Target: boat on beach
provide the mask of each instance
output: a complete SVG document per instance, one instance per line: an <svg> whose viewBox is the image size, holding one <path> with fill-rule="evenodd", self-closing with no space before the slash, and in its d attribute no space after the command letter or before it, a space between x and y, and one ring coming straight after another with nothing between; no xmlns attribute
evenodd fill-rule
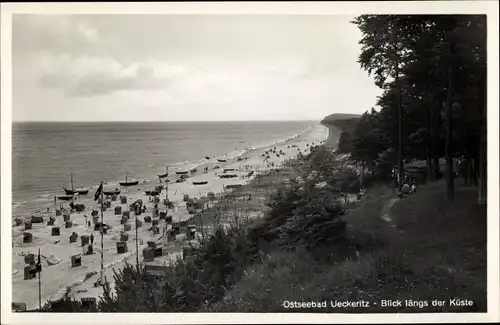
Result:
<svg viewBox="0 0 500 325"><path fill-rule="evenodd" d="M223 159L217 159L218 163L219 162L225 163L227 161Z"/></svg>
<svg viewBox="0 0 500 325"><path fill-rule="evenodd" d="M113 195L119 195L121 192L121 190L117 189L109 191L106 190L103 190L103 194L106 195L112 196Z"/></svg>
<svg viewBox="0 0 500 325"><path fill-rule="evenodd" d="M74 195L64 195L62 196L57 196L57 199L60 200L68 201L73 199Z"/></svg>
<svg viewBox="0 0 500 325"><path fill-rule="evenodd" d="M208 181L202 181L194 182L195 181L191 182L194 184L192 185L204 185L208 184Z"/></svg>
<svg viewBox="0 0 500 325"><path fill-rule="evenodd" d="M225 188L228 189L233 189L240 188L244 185L240 184L229 184L231 185L226 185Z"/></svg>
<svg viewBox="0 0 500 325"><path fill-rule="evenodd" d="M220 175L219 178L236 178L239 176L235 174L222 174L224 175Z"/></svg>
<svg viewBox="0 0 500 325"><path fill-rule="evenodd" d="M176 181L176 183L180 183L185 181L188 177L187 172L186 174L182 173L184 174L180 174L180 176Z"/></svg>
<svg viewBox="0 0 500 325"><path fill-rule="evenodd" d="M166 172L163 174L158 175L159 178L164 178L168 177L169 173L168 172L168 166L166 166Z"/></svg>
<svg viewBox="0 0 500 325"><path fill-rule="evenodd" d="M188 174L188 171L176 171L175 173L178 175L184 175Z"/></svg>
<svg viewBox="0 0 500 325"><path fill-rule="evenodd" d="M208 160L211 158L208 156L204 157Z"/></svg>
<svg viewBox="0 0 500 325"><path fill-rule="evenodd" d="M139 181L137 180L128 181L128 174L126 174L126 178L125 182L119 182L120 186L124 186L125 187L130 186L134 186L139 184Z"/></svg>
<svg viewBox="0 0 500 325"><path fill-rule="evenodd" d="M64 191L65 191L66 195L73 195L75 194L84 195L88 194L89 190L88 188L79 188L75 189L73 183L73 175L71 172L71 189L67 189L66 187L63 187Z"/></svg>

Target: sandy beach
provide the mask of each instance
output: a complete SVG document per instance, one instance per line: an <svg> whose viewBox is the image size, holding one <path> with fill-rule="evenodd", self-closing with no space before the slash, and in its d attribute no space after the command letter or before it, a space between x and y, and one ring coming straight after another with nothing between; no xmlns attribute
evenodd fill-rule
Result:
<svg viewBox="0 0 500 325"><path fill-rule="evenodd" d="M79 299L85 297L96 297L102 294L102 288L92 286L99 277L101 266L101 239L99 231L95 231L85 223L85 215L91 220L91 211L100 207L96 201L91 206L87 204L96 192L93 188L86 197L86 211L71 213L70 219L73 223L71 228L65 228L63 216L56 216L53 206L47 213L43 213L44 219L43 223L32 223L32 229L26 231L33 235L33 242L23 243L24 224L12 228L13 242L12 279L13 302L26 302L28 310L38 307L38 278L24 280L25 254L31 253L37 255L39 248L42 256L41 290L42 294L42 304L49 299L53 301L62 297L70 286L69 296ZM283 142L250 151L239 157L228 157L225 162L220 162L215 158L207 159L206 163L196 166L198 172L190 173L190 177L182 183L176 183L177 176L174 172L183 170L169 169L168 199L174 202L174 209L167 209L163 203L168 191L163 190L160 197L159 211L171 215L174 223L194 217L188 213L183 197L188 194L190 198L201 198L210 192L223 194L225 186L239 184L244 185L251 181L258 174L279 166L287 160L296 156L299 152L307 153L310 145L319 144L328 138L328 128L319 124L296 137ZM162 242L163 229L167 227L164 220L159 220L160 233L154 236L150 230L152 224L143 222L145 216L151 216L154 205L144 191L160 184L156 180L147 184L141 182L137 185L122 189L120 196L127 196L127 204L121 204L119 196L103 214L103 222L111 227L103 239L104 255L104 276L112 285L113 277L113 268L121 268L126 262L135 263L136 259L135 213L131 212L127 223L131 228L125 232L121 223L123 211L128 211L129 205L139 199L143 201L148 211L136 217L142 221L142 226L137 229L139 244L139 261L143 264L161 264L177 258L181 253L181 248L186 242L185 234L178 235L175 241L163 244L163 256L155 258L154 262L144 263L142 252L148 241ZM94 255L83 255L85 248L81 246L80 236L94 234ZM128 234L127 253L118 254L116 244L123 232ZM50 215L56 218L54 226L60 227L60 235L52 237L52 226L46 225ZM71 267L71 256L82 254L81 266ZM238 175L234 178L219 178L224 169L235 169L229 173ZM70 243L69 238L73 232L79 234L76 242ZM264 153L273 148L282 155ZM115 209L119 205L122 209L122 213L115 214ZM115 188L115 184L106 184L104 189ZM206 182L206 185L193 185L193 182ZM69 214L68 202L63 202L64 206ZM251 177L246 177L250 171L254 172ZM25 216L24 220L29 220L31 216ZM57 201L58 206L63 201Z"/></svg>

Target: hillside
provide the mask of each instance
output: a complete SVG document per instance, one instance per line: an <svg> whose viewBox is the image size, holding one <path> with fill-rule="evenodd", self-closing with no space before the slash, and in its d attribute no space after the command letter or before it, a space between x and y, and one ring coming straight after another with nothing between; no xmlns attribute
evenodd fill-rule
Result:
<svg viewBox="0 0 500 325"><path fill-rule="evenodd" d="M355 114L339 113L335 113L327 116L321 121L322 124L331 125L336 125L334 124L336 121L343 120L354 119L358 119L362 116L359 114Z"/></svg>
<svg viewBox="0 0 500 325"><path fill-rule="evenodd" d="M356 126L361 116L362 115L350 114L338 113L334 113L324 118L321 123L326 126L332 126L336 127L342 131L340 132L347 132L353 134Z"/></svg>

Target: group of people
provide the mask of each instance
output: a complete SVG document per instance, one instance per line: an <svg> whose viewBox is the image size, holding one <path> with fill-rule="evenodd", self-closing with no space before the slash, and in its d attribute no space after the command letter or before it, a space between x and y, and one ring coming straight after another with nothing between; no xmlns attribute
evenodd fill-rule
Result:
<svg viewBox="0 0 500 325"><path fill-rule="evenodd" d="M409 195L415 192L416 192L416 182L414 179L410 179L406 176L405 176L403 184L400 191L398 195L400 198L401 200L405 195Z"/></svg>

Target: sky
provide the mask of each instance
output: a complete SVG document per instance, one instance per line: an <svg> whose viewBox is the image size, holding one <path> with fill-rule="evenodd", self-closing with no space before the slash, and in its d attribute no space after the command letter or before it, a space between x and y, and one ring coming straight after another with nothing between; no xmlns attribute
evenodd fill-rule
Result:
<svg viewBox="0 0 500 325"><path fill-rule="evenodd" d="M12 43L13 121L196 121L319 120L332 113L363 113L375 105L376 99L381 93L367 72L362 70L357 60L361 49L359 42L361 34L352 22L353 16L247 15L123 15L27 15L15 14L13 18Z"/></svg>

